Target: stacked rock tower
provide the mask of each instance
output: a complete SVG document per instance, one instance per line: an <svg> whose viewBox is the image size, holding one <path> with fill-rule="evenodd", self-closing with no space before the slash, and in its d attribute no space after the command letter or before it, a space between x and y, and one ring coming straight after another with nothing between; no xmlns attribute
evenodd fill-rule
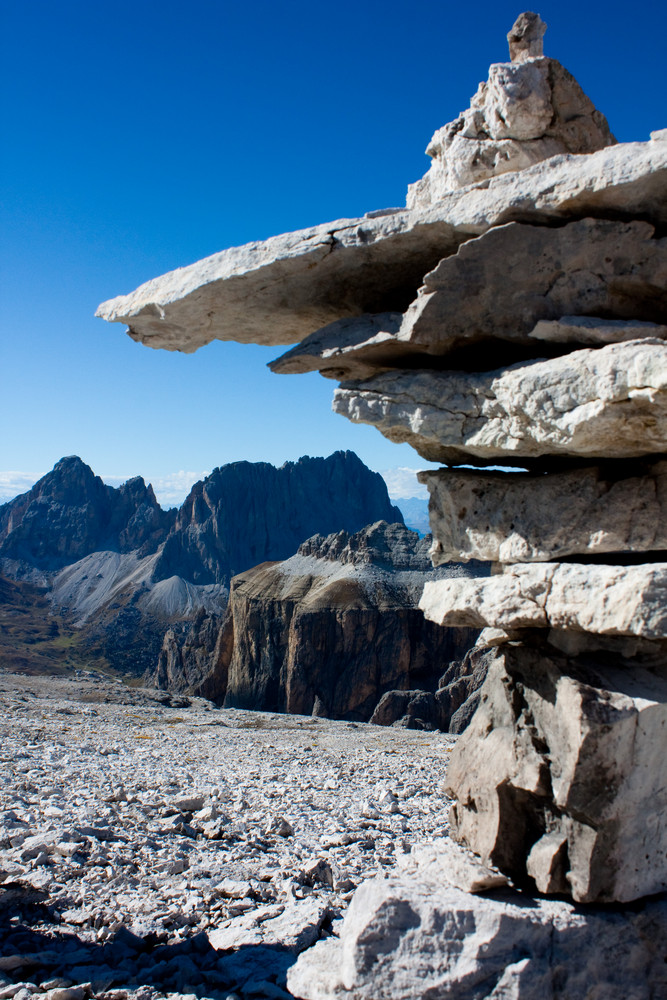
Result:
<svg viewBox="0 0 667 1000"><path fill-rule="evenodd" d="M452 835L521 884L581 902L625 902L667 889L667 793L663 762L667 746L667 461L667 129L652 133L650 141L617 144L602 116L564 67L541 53L545 26L536 14L521 14L509 35L511 61L494 65L464 114L436 132L427 149L433 164L424 178L409 189L407 208L382 211L231 250L163 277L99 308L104 319L128 323L130 335L152 346L192 350L212 339L298 344L270 366L282 374L314 370L339 381L333 408L351 420L373 424L390 440L410 443L422 457L445 467L420 476L429 489L434 564L480 560L493 564L491 576L444 579L427 584L420 604L427 618L446 626L482 627L491 663L478 710L453 755L448 774Z"/></svg>

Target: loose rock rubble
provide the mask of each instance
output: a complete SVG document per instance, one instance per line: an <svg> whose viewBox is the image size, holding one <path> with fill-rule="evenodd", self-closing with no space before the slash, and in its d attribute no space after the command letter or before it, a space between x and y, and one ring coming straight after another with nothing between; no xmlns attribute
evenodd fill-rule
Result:
<svg viewBox="0 0 667 1000"><path fill-rule="evenodd" d="M0 710L3 719L0 782L0 1000L41 996L49 1000L152 1000L183 995L217 998L286 997L285 974L299 952L332 933L360 882L392 871L412 846L446 834L446 806L432 791L442 787L452 738L443 735L237 710L216 710L205 699L180 699L79 673L74 681L1 673Z"/></svg>

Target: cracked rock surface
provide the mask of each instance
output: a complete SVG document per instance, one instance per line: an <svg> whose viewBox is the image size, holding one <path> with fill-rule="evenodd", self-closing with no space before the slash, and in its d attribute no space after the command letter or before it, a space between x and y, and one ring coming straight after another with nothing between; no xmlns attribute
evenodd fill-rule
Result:
<svg viewBox="0 0 667 1000"><path fill-rule="evenodd" d="M342 926L340 936L323 940L302 955L288 973L288 984L295 994L307 1000L442 1000L557 1000L598 996L608 1000L655 1000L667 992L662 942L667 931L667 904L664 899L650 901L640 913L629 909L583 911L566 902L532 898L510 890L474 896L449 885L432 851L424 851L401 872L369 881L358 891Z"/></svg>
<svg viewBox="0 0 667 1000"><path fill-rule="evenodd" d="M627 566L571 563L542 562L525 564L517 563L508 565L501 574L485 578L460 578L426 582L420 605L426 617L442 625L478 627L494 626L502 629L541 628L552 627L599 634L635 636L651 639L667 638L667 562L653 562Z"/></svg>
<svg viewBox="0 0 667 1000"><path fill-rule="evenodd" d="M504 458L516 463L546 456L629 458L667 450L667 344L658 340L641 340L576 351L554 359L522 362L495 371L469 374L465 372L411 371L390 372L361 382L345 382L335 391L333 409L354 422L373 424L385 437L398 443L408 442L424 458L433 462L486 464Z"/></svg>
<svg viewBox="0 0 667 1000"><path fill-rule="evenodd" d="M73 681L0 673L1 756L0 786L0 998L42 996L49 1000L156 1000L163 997L285 998L285 972L298 953L332 931L360 881L391 870L411 846L447 832L445 801L432 792L442 786L453 737L302 717L215 709L203 699L178 699L80 673Z"/></svg>
<svg viewBox="0 0 667 1000"><path fill-rule="evenodd" d="M480 707L453 753L448 772L449 789L457 792L451 815L453 834L521 883L531 877L541 893L569 893L577 902L625 902L667 889L667 829L663 821L667 800L662 765L667 709L667 674L664 664L664 644L624 645L623 640L596 642L595 637L584 637L578 648L569 646L567 633L557 632L498 647L481 692Z"/></svg>

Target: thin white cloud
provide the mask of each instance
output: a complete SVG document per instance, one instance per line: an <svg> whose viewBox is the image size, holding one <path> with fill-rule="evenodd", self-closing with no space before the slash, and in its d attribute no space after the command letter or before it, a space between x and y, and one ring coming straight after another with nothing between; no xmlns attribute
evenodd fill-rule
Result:
<svg viewBox="0 0 667 1000"><path fill-rule="evenodd" d="M159 503L164 507L180 506L183 502L194 484L209 475L211 470L193 471L180 470L152 480L152 485Z"/></svg>
<svg viewBox="0 0 667 1000"><path fill-rule="evenodd" d="M416 474L424 468L397 467L390 469L382 470L380 473L385 481L390 498L394 499L415 497L424 499L428 498L428 489L417 481Z"/></svg>
<svg viewBox="0 0 667 1000"><path fill-rule="evenodd" d="M5 503L19 495L28 491L40 477L38 474L16 471L0 471L0 503Z"/></svg>

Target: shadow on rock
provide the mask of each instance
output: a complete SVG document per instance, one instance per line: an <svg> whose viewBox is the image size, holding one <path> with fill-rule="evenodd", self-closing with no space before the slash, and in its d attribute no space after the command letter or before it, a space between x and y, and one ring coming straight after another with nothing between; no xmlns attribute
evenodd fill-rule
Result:
<svg viewBox="0 0 667 1000"><path fill-rule="evenodd" d="M115 1000L123 1000L119 992L138 995L144 1000L160 995L186 994L195 997L222 1000L232 994L241 999L281 1000L292 997L285 986L287 971L296 960L297 955L281 947L264 945L246 946L232 952L213 949L205 932L172 944L154 933L139 937L122 925L103 942L91 942L73 932L58 930L59 915L48 904L48 894L16 883L5 884L0 889L0 987L4 996L9 997L7 989L19 984L36 993L59 986L82 986L81 992L71 996L70 1000L82 1000L87 996L107 995Z"/></svg>

